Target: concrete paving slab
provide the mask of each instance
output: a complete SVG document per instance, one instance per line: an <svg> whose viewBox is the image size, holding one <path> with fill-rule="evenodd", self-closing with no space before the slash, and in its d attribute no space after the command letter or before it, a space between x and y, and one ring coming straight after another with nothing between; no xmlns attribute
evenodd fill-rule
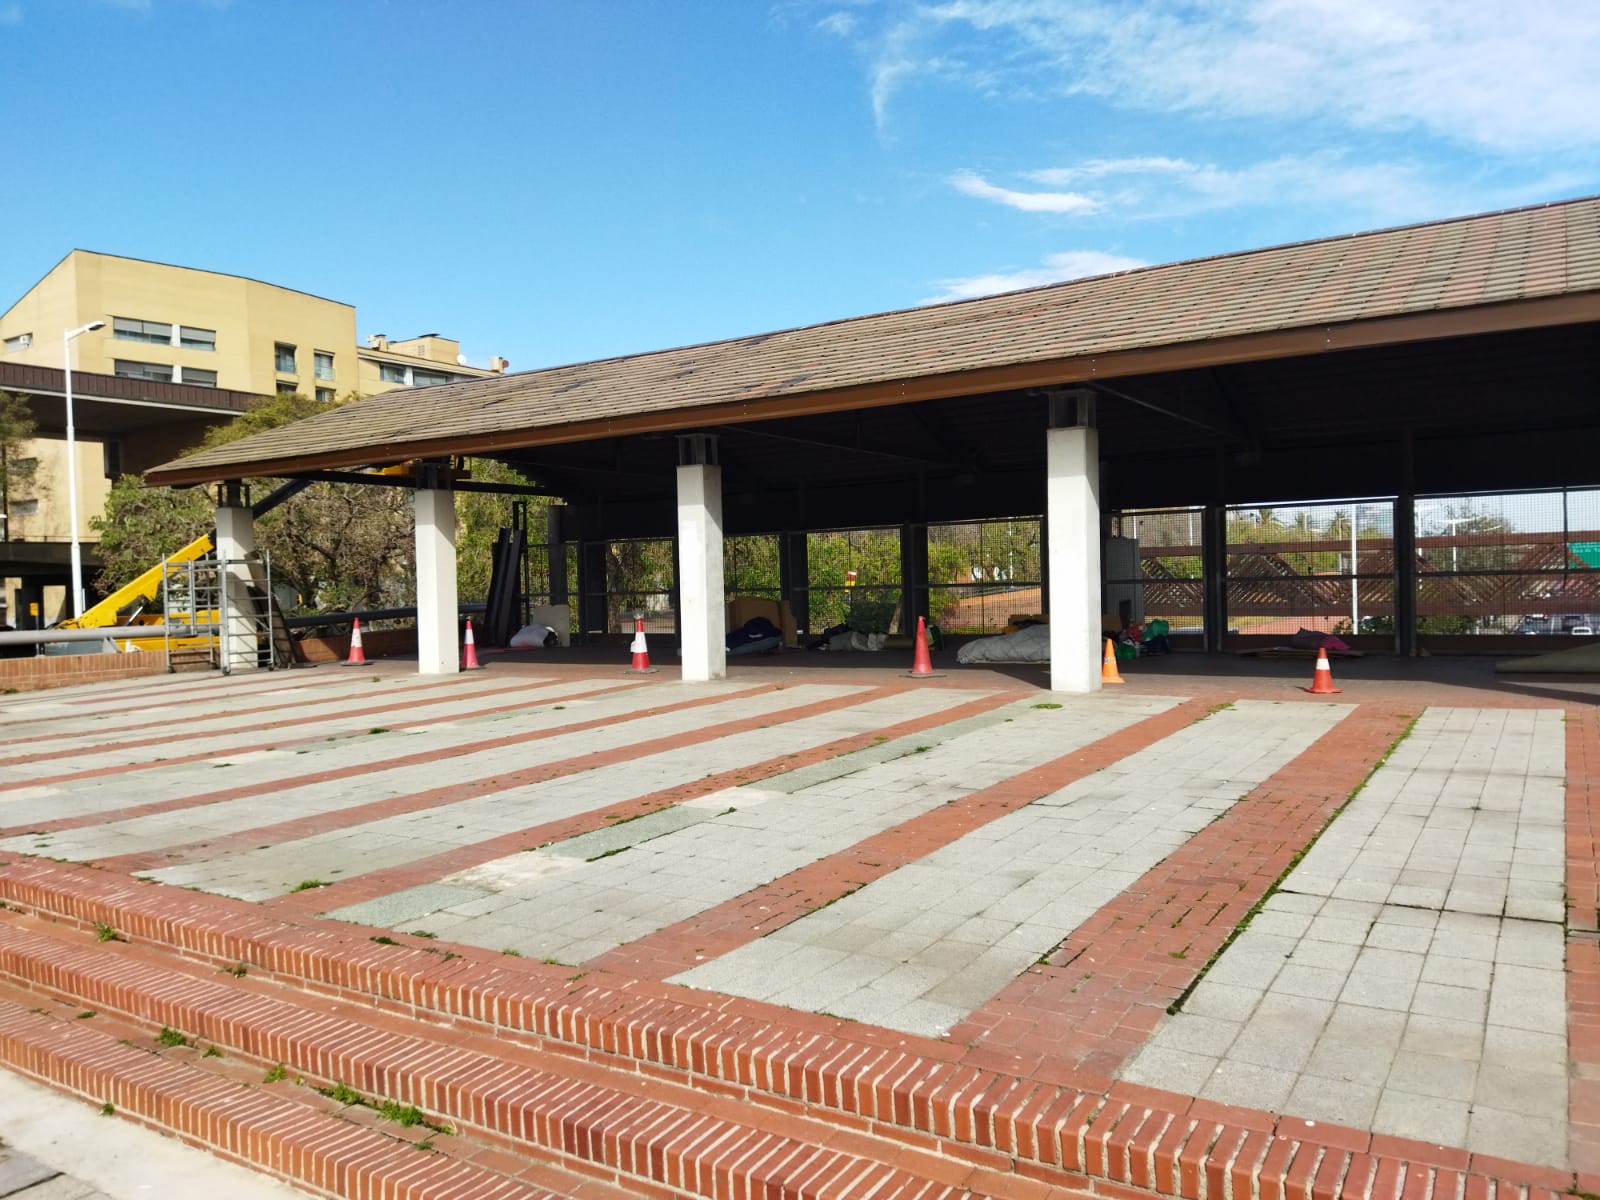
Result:
<svg viewBox="0 0 1600 1200"><path fill-rule="evenodd" d="M1484 1101L1522 1112L1565 1109L1565 1087L1536 1086L1566 1071L1566 1019L1563 907L1545 908L1534 921L1508 911L1503 879L1482 867L1510 867L1513 835L1561 835L1564 820L1542 783L1565 770L1565 740L1555 711L1432 709L1266 903L1261 914L1215 962L1177 1014L1167 1020L1124 1070L1124 1078L1145 1081L1174 1053L1211 1033L1219 1016L1240 1022L1238 1035L1219 1053L1218 1068L1199 1095L1249 1104L1229 1070L1273 1066L1296 1075L1283 1100L1297 1117L1357 1123L1380 1132L1465 1147ZM1341 897L1328 883L1349 873L1379 879L1401 855L1405 863L1383 904ZM1566 1152L1551 1139L1509 1132L1493 1141L1530 1161L1559 1166ZM1500 810L1485 818L1482 800L1492 794Z"/></svg>
<svg viewBox="0 0 1600 1200"><path fill-rule="evenodd" d="M536 743L536 747L512 747L523 757L506 768L623 746L626 739L667 736L720 720L770 714L776 722L757 739L741 734L622 761L527 786L516 787L240 853L147 872L148 877L247 899L262 899L292 890L298 878L336 879L401 865L448 850L604 807L751 763L814 746L960 703L971 695L950 691L902 694L797 720L780 720L784 710L856 694L861 690L801 687L733 701L727 711L717 706L648 718L622 726ZM230 810L227 819L259 824L259 812ZM160 831L149 835L160 846L175 835ZM83 831L80 843L95 842L94 831Z"/></svg>
<svg viewBox="0 0 1600 1200"><path fill-rule="evenodd" d="M450 877L448 882L492 889L552 914L571 908L594 915L582 925L558 924L554 916L529 924L508 943L502 913L483 918L452 904L429 917L430 927L451 940L576 963L580 941L590 956L681 921L950 801L1106 735L1170 705L1170 701L1128 700L1042 711L1023 705L1001 709L998 722L962 723L962 731L947 738L906 739L898 758L847 756L852 772L829 771L810 786L785 791L760 785L727 789L651 816L486 864ZM920 939L919 951L955 935L972 914L925 912L898 936ZM968 928L966 940L1001 938L1015 923L999 922ZM558 873L527 869L529 860L558 859L567 865ZM857 950L876 941L857 929L844 937ZM329 914L364 921L364 905ZM841 925L845 918L830 908L822 920ZM855 988L861 981L847 971L841 978ZM946 693L950 704L967 694ZM763 980L763 999L774 995ZM881 970L858 973L874 979Z"/></svg>
<svg viewBox="0 0 1600 1200"><path fill-rule="evenodd" d="M965 919L981 918L1012 927L1012 933L987 959L979 1002L994 994L1226 806L1215 781L1226 778L1235 800L1334 726L1349 709L1248 702L1212 715L1092 776L972 831L953 843L857 891L834 904L828 923L802 918L765 937L675 977L675 982L742 995L773 996L766 981L791 944L837 949L834 921L874 911L896 914L895 933L864 947L852 941L847 958L873 957L894 964L888 980L903 980L909 999L919 998L958 971L975 973L976 968L946 957L936 933L927 945L907 944L906 927L926 916L929 896ZM857 989L852 972L840 969L832 997L818 1000L814 989L807 993L808 1008L863 1019L849 1007ZM911 1025L913 1009L872 1018L908 1032L940 1035L948 1025ZM1087 846L1109 857L1108 866L1079 866L1072 859ZM995 894L995 879L1006 879L1010 889Z"/></svg>

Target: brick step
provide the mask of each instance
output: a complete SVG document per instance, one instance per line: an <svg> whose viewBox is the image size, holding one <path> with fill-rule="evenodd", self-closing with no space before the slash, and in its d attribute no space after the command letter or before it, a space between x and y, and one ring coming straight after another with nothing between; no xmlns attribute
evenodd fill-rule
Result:
<svg viewBox="0 0 1600 1200"><path fill-rule="evenodd" d="M974 1185L1009 1194L1029 1182L1126 1200L1133 1193L1191 1200L1278 1200L1308 1170L1319 1180L1345 1179L1353 1200L1395 1200L1488 1185L1520 1200L1549 1200L1576 1185L1571 1173L1526 1166L1321 1123L1236 1109L1146 1087L1078 1081L1065 1071L1042 1079L958 1061L959 1047L843 1020L824 1020L755 1002L593 971L582 974L459 945L449 951L420 939L336 922L283 917L244 902L168 888L71 864L26 860L0 866L0 904L91 930L100 924L216 967L242 962L255 974L364 1006L519 1039L548 1050L875 1134L975 1168Z"/></svg>
<svg viewBox="0 0 1600 1200"><path fill-rule="evenodd" d="M612 1180L625 1189L648 1185L674 1196L806 1198L952 1198L970 1193L974 1167L939 1159L885 1139L758 1107L482 1033L424 1024L412 1017L372 1010L179 960L160 948L105 942L14 914L0 919L0 978L58 999L184 1036L261 1066L284 1063L289 1073L326 1088L347 1087L364 1098L417 1108L462 1132L495 1142L510 1152Z"/></svg>
<svg viewBox="0 0 1600 1200"><path fill-rule="evenodd" d="M202 1056L196 1047L163 1048L151 1031L61 1004L40 1004L38 995L0 983L0 1065L102 1107L102 1112L138 1122L315 1194L363 1200L379 1197L413 1200L471 1197L486 1200L551 1200L581 1196L588 1200L626 1200L628 1193L542 1166L513 1174L468 1160L466 1155L487 1156L487 1149L435 1134L432 1145L375 1128L371 1120L351 1119L345 1107L317 1092L285 1082L265 1085L260 1070L252 1069L255 1087L240 1077L239 1064Z"/></svg>

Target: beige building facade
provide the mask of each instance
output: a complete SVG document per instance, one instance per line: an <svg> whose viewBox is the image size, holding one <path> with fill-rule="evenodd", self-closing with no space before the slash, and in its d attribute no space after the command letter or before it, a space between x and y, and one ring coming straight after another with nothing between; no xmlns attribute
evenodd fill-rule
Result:
<svg viewBox="0 0 1600 1200"><path fill-rule="evenodd" d="M503 358L477 368L466 363L456 341L433 333L394 341L379 333L359 342L353 305L246 277L74 249L0 315L0 363L61 369L69 352L73 372L113 377L158 392L170 385L260 395L295 392L321 401L497 375L507 368ZM64 432L41 423L38 436L22 452L38 464L24 494L6 496L0 510L0 541L65 542L71 539ZM102 512L111 479L123 468L118 442L84 426L80 417L76 461L80 539L92 555L91 519ZM64 334L96 322L104 324L63 344ZM0 580L0 598L19 586L14 577ZM58 589L51 585L49 615L59 615Z"/></svg>

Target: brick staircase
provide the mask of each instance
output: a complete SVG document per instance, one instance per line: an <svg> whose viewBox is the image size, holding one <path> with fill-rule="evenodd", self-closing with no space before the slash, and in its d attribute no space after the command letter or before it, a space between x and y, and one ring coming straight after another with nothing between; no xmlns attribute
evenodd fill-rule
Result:
<svg viewBox="0 0 1600 1200"><path fill-rule="evenodd" d="M1152 1089L1027 1078L959 1061L960 1047L852 1023L808 1017L718 995L517 959L329 922L286 919L256 907L75 866L31 860L0 868L0 1063L325 1195L360 1197L631 1196L809 1198L992 1196L1021 1200L1096 1195L1118 1200L1398 1200L1465 1196L1493 1200L1547 1200L1575 1185L1571 1173L1471 1160L1466 1153L1195 1101Z"/></svg>

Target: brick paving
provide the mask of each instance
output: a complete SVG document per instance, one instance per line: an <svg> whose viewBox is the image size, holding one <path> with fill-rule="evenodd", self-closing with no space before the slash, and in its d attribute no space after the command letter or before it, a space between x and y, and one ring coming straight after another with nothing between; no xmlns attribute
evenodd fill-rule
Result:
<svg viewBox="0 0 1600 1200"><path fill-rule="evenodd" d="M1076 927L1348 713L1348 707L1242 703L1194 723L1090 776L990 822L818 912L674 978L676 982L940 1037L1061 941L1062 932Z"/></svg>
<svg viewBox="0 0 1600 1200"><path fill-rule="evenodd" d="M1301 696L1301 664L1247 670L1243 678L1185 670L1184 657L1129 672L1130 686L1037 712L1024 673L955 672L934 686L882 671L741 668L724 684L685 690L667 675L620 689L612 671L497 662L486 675L424 685L380 667L393 709L263 729L374 700L334 667L295 678L299 699L274 678L122 682L79 697L7 698L0 708L0 893L91 925L108 918L191 954L273 964L284 981L315 972L347 995L390 993L459 1020L493 1010L495 1024L688 1078L714 1106L720 1085L763 1105L799 1104L932 1153L911 1172L933 1178L940 1155L965 1164L950 1182L1001 1196L1048 1192L1219 1200L1545 1200L1553 1189L1600 1191L1600 872L1596 870L1594 685L1514 682L1449 664L1341 664L1332 702ZM939 962L942 983L964 993L917 1033L842 1017L836 992L806 996L799 973L779 977L772 1003L668 980L686 967L702 981L786 941L897 913L891 938L958 908L971 939L935 935L890 971L909 977ZM571 968L530 961L552 943L528 940L521 961L468 910L433 943L403 933L374 946L377 931L421 927L452 907L509 899L526 906L511 924L517 933L566 929ZM1169 1018L1164 1012L1415 715L1418 727ZM3 1017L8 1062L79 1054L23 1011ZM1120 708L1133 714L1004 750L1007 705L1035 724ZM126 872L173 852L186 886L274 897L265 905L136 882ZM980 957L1032 922L1010 962L980 977L944 955L960 941L980 948ZM189 714L205 744L156 744L151 711ZM1421 1012L1482 994L1486 1031L1466 1056L1459 1009ZM875 1179L879 1154L814 1163L805 1169ZM121 747L89 726L123 711L144 728ZM1030 908L1003 931L980 924L1021 893ZM342 861L348 883L283 895ZM178 1080L148 1087L149 1104L181 1108ZM56 722L84 757L45 757ZM1369 1112L1354 1099L1381 1062L1386 1074ZM641 904L668 876L682 892L653 911ZM637 1110L638 1100L584 1101L583 1111ZM1009 866L1034 856L1046 870L1007 881ZM732 1145L729 1125L704 1125L706 1145ZM1404 854L1389 843L1401 819L1413 836ZM693 693L701 704L673 717L674 699ZM682 1144L680 1184L700 1151ZM94 870L38 857L90 859Z"/></svg>
<svg viewBox="0 0 1600 1200"><path fill-rule="evenodd" d="M1562 817L1565 748L1559 711L1430 709L1195 990L1126 1068L1122 1077L1233 1104L1247 1104L1547 1165L1565 1161L1566 1008L1563 982Z"/></svg>

